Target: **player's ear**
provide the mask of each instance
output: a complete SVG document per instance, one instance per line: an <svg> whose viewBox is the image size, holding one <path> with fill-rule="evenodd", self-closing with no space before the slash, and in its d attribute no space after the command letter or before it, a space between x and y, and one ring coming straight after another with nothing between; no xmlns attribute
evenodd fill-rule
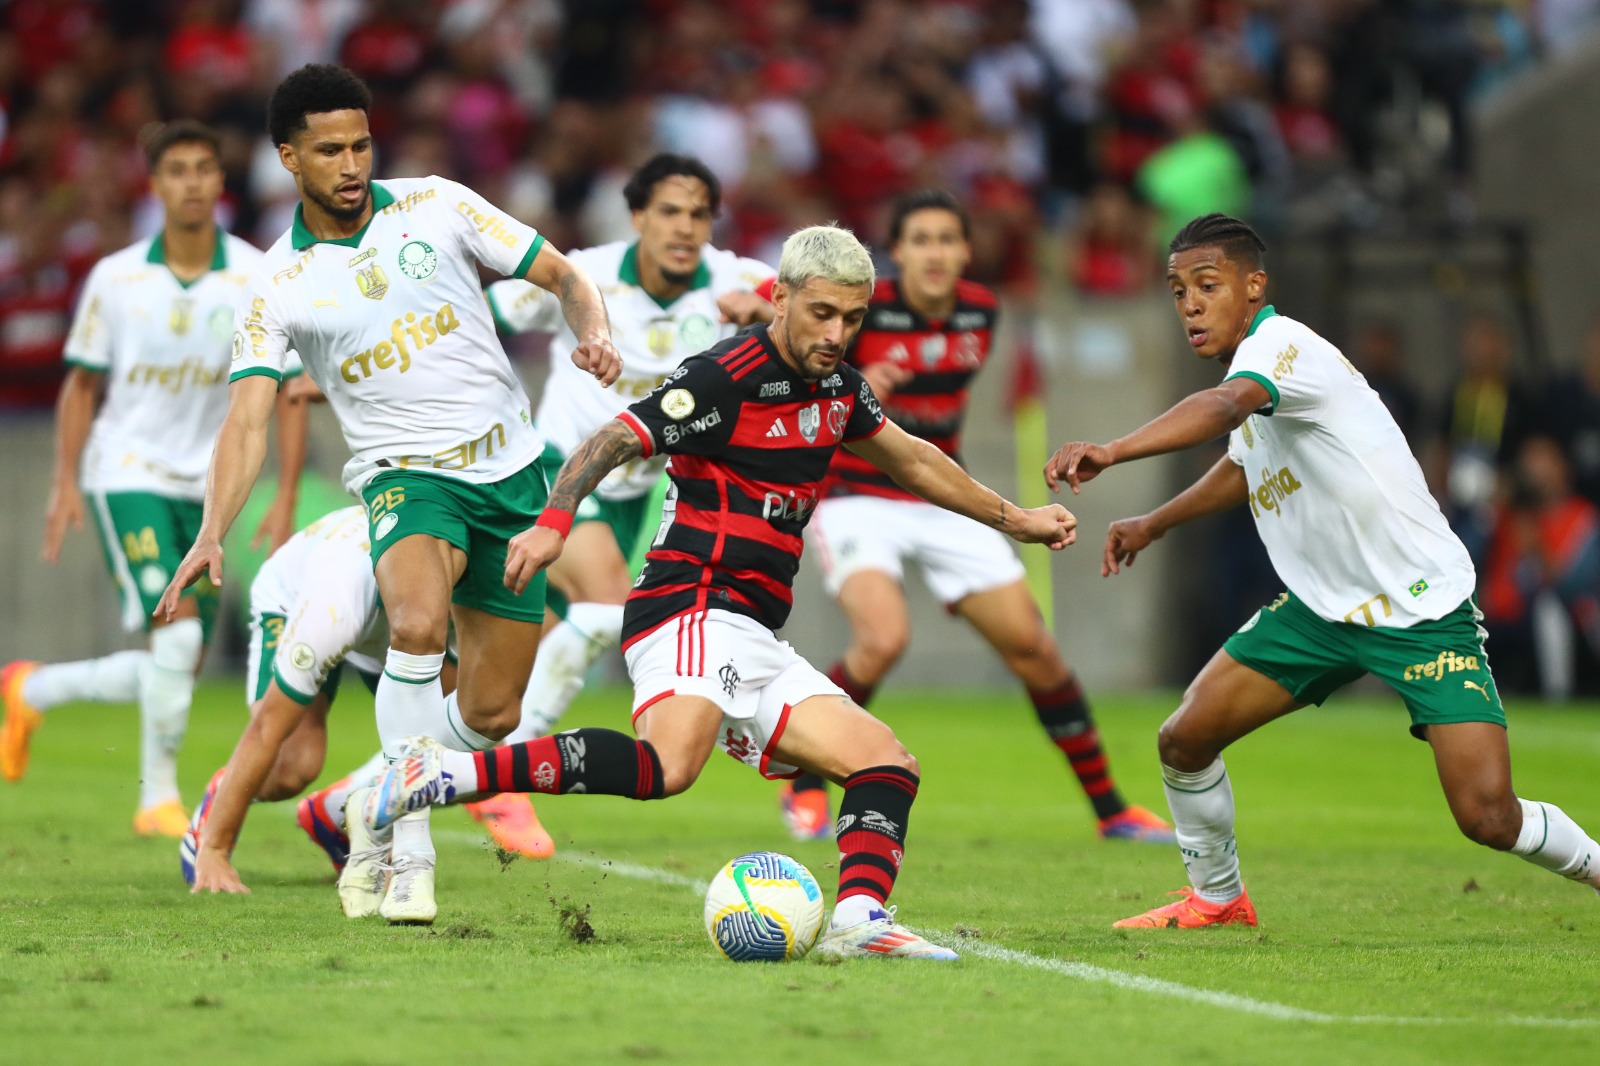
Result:
<svg viewBox="0 0 1600 1066"><path fill-rule="evenodd" d="M281 165L292 174L299 174L298 158L292 146L287 143L281 143L277 146Z"/></svg>
<svg viewBox="0 0 1600 1066"><path fill-rule="evenodd" d="M1252 303L1261 300L1264 296L1268 280L1268 276L1265 271L1257 269L1248 275L1246 285L1247 297Z"/></svg>

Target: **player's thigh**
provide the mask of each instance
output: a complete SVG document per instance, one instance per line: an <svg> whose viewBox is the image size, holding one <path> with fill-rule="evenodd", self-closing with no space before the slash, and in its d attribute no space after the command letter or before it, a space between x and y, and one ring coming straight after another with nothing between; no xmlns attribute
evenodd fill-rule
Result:
<svg viewBox="0 0 1600 1066"><path fill-rule="evenodd" d="M513 729L520 715L521 699L531 672L540 635L541 623L505 617L458 604L452 609L457 639L458 667L456 692L461 713L468 726L492 736Z"/></svg>
<svg viewBox="0 0 1600 1066"><path fill-rule="evenodd" d="M1426 725L1426 738L1433 750L1439 779L1453 817L1464 834L1474 841L1506 851L1515 843L1521 826L1521 808L1513 789L1507 732L1502 724L1483 721L1464 721Z"/></svg>
<svg viewBox="0 0 1600 1066"><path fill-rule="evenodd" d="M771 762L791 766L820 775L836 783L841 783L852 774L869 767L892 765L918 772L918 764L888 726L868 713L842 694L823 693L807 697L789 709L784 727L771 748Z"/></svg>
<svg viewBox="0 0 1600 1066"><path fill-rule="evenodd" d="M639 739L650 742L661 762L664 791L669 795L681 793L695 781L716 747L724 720L722 709L706 697L690 695L668 695L640 708L634 716L634 728Z"/></svg>
<svg viewBox="0 0 1600 1066"><path fill-rule="evenodd" d="M1431 725L1478 722L1505 728L1506 718L1494 677L1491 672L1486 647L1487 632L1480 625L1481 617L1469 600L1443 618L1419 622L1407 628L1376 628L1360 630L1354 637L1363 666L1401 696L1410 714L1412 735L1428 740Z"/></svg>
<svg viewBox="0 0 1600 1066"><path fill-rule="evenodd" d="M1218 651L1186 689L1179 707L1162 725L1159 736L1160 755L1164 764L1188 773L1204 769L1229 745L1263 725L1303 706L1280 682L1254 668L1238 662L1226 649Z"/></svg>
<svg viewBox="0 0 1600 1066"><path fill-rule="evenodd" d="M1052 636L1044 624L1043 616L1025 582L1019 579L1000 586L969 594L955 603L955 612L969 622L1031 689L1037 691L1063 684L1067 680L1068 670Z"/></svg>
<svg viewBox="0 0 1600 1066"><path fill-rule="evenodd" d="M392 471L378 476L360 490L367 510L370 551L380 593L388 617L392 647L405 652L423 654L441 651L447 630L451 591L465 571L470 540L468 522L472 501L463 498L463 488L442 477Z"/></svg>
<svg viewBox="0 0 1600 1066"><path fill-rule="evenodd" d="M851 628L853 643L881 658L892 661L900 655L910 639L910 617L903 586L898 576L878 569L863 568L854 570L838 587L837 600Z"/></svg>
<svg viewBox="0 0 1600 1066"><path fill-rule="evenodd" d="M568 536L561 558L548 570L548 580L572 603L621 604L625 602L631 583L627 563L610 524L603 520L579 521Z"/></svg>

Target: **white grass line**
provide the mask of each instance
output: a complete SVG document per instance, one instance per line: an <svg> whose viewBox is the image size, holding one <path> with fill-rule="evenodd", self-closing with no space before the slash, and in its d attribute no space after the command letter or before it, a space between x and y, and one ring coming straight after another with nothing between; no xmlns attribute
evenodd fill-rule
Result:
<svg viewBox="0 0 1600 1066"><path fill-rule="evenodd" d="M1570 1019L1506 1015L1498 1018L1414 1017L1378 1015L1347 1015L1310 1010L1230 993L1198 988L1166 980L1073 961L1037 955L940 930L925 930L920 933L942 943L955 945L963 954L1045 971L1076 980L1172 998L1281 1021L1331 1025L1447 1026L1451 1025L1494 1024L1534 1028L1590 1030L1600 1026L1600 1019ZM589 855L558 852L550 861L595 868L622 877L685 888L703 896L709 882L650 866ZM435 830L434 839L483 846L488 842L483 836L454 830Z"/></svg>

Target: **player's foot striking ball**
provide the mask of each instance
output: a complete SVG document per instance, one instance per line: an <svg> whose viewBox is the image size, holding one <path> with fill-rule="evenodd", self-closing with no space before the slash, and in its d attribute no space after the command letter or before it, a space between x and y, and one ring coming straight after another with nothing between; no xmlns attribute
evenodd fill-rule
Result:
<svg viewBox="0 0 1600 1066"><path fill-rule="evenodd" d="M1116 464L1200 445L1228 433L1228 453L1192 486L1149 514L1112 523L1106 539L1101 574L1115 575L1174 526L1246 503L1286 591L1247 620L1196 678L1157 737L1164 781L1190 883L1183 900L1121 922L1117 926L1180 928L1256 921L1242 883L1235 839L1233 792L1222 754L1228 745L1274 719L1314 703L1370 672L1399 694L1409 713L1411 734L1431 745L1442 788L1458 827L1470 839L1600 890L1600 846L1558 807L1519 797L1513 789L1504 710L1488 663L1472 561L1432 498L1405 438L1377 394L1336 347L1266 303L1265 246L1247 224L1222 214L1189 222L1171 241L1167 279L1191 349L1225 368L1221 385L1192 395L1143 427L1109 444L1067 443L1049 460L1044 473L1053 490L1063 481L1075 491Z"/></svg>

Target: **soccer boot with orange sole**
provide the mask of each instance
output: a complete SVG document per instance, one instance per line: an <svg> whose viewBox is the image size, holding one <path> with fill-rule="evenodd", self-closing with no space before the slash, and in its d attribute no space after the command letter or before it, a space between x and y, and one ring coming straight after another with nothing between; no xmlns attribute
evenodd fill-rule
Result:
<svg viewBox="0 0 1600 1066"><path fill-rule="evenodd" d="M326 855L337 873L343 871L349 858L350 850L350 840L346 832L335 820L327 805L328 794L334 788L349 784L347 779L303 797L296 806L296 822L306 834Z"/></svg>
<svg viewBox="0 0 1600 1066"><path fill-rule="evenodd" d="M1168 894L1182 897L1177 901L1113 923L1113 928L1196 928L1213 926L1242 925L1254 927L1258 924L1257 915L1246 891L1233 900L1222 904L1212 903L1198 897L1190 886L1184 886L1181 890Z"/></svg>
<svg viewBox="0 0 1600 1066"><path fill-rule="evenodd" d="M1147 809L1136 805L1129 805L1120 813L1098 821L1098 833L1105 840L1123 840L1159 844L1177 844L1173 826Z"/></svg>
<svg viewBox="0 0 1600 1066"><path fill-rule="evenodd" d="M803 841L830 839L833 835L833 824L830 814L827 791L821 788L796 791L791 782L785 782L780 789L780 806L784 822L794 839Z"/></svg>
<svg viewBox="0 0 1600 1066"><path fill-rule="evenodd" d="M189 818L180 800L174 799L137 811L133 821L134 830L139 836L152 837L161 836L180 839L189 831Z"/></svg>
<svg viewBox="0 0 1600 1066"><path fill-rule="evenodd" d="M4 705L4 716L0 723L0 776L11 782L19 781L24 775L28 766L31 735L42 721L43 715L24 699L23 688L28 676L40 665L36 662L18 661L10 663L0 670L0 696Z"/></svg>
<svg viewBox="0 0 1600 1066"><path fill-rule="evenodd" d="M496 844L507 851L514 852L528 858L548 858L555 853L556 847L552 837L540 823L531 801L527 796L513 793L499 793L482 800L464 804L471 816L483 825Z"/></svg>

